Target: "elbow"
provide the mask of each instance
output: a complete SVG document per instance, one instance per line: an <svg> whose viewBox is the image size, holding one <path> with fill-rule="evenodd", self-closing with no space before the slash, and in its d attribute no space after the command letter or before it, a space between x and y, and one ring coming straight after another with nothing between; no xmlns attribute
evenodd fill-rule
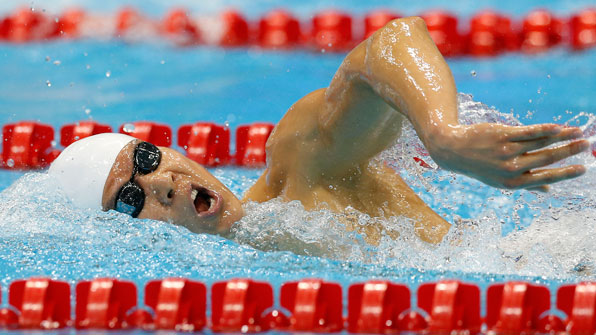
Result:
<svg viewBox="0 0 596 335"><path fill-rule="evenodd" d="M390 21L384 26L378 30L372 35L369 37L368 44L371 45L391 43L396 43L404 39L409 39L418 35L424 32L424 33L429 34L425 22L421 17L414 16L410 17L395 19Z"/></svg>

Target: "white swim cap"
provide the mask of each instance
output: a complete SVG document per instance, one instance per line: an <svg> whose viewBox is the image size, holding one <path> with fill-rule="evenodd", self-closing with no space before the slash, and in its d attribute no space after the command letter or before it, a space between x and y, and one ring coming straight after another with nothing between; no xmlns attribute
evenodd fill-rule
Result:
<svg viewBox="0 0 596 335"><path fill-rule="evenodd" d="M84 138L69 145L56 159L50 166L48 173L57 180L59 184L76 207L83 208L101 209L104 186L110 171L120 151L135 138L127 135L114 133L105 133Z"/></svg>

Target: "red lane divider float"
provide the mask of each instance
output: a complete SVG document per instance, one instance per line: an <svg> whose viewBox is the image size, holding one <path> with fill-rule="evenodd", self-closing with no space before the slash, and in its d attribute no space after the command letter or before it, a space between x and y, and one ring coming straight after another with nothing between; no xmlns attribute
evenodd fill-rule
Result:
<svg viewBox="0 0 596 335"><path fill-rule="evenodd" d="M24 121L19 123L4 125L2 133L2 147L1 164L3 168L18 169L37 169L46 167L58 156L60 152L53 149L54 130L51 126L35 122L30 122Z"/></svg>
<svg viewBox="0 0 596 335"><path fill-rule="evenodd" d="M596 46L596 8L592 9L588 9L574 15L571 19L570 26L571 44L574 50L581 50Z"/></svg>
<svg viewBox="0 0 596 335"><path fill-rule="evenodd" d="M2 319L0 323L7 328L36 329L53 329L62 328L68 326L71 318L70 311L70 285L65 282L40 278L32 278L34 279L20 280L12 282L9 289L9 304L17 310L18 312L5 308L1 311Z"/></svg>
<svg viewBox="0 0 596 335"><path fill-rule="evenodd" d="M319 279L304 279L297 282L291 282L283 284L281 288L280 298L281 306L288 310L291 314L288 330L294 331L336 332L343 329L342 305L342 289L339 284L327 282Z"/></svg>
<svg viewBox="0 0 596 335"><path fill-rule="evenodd" d="M266 143L275 125L268 123L258 123L238 126L236 134L236 152L233 157L230 153L230 131L228 127L206 122L198 122L190 125L182 125L177 132L177 143L186 153L189 158L203 165L212 167L233 164L246 167L263 167L266 162ZM55 148L54 137L54 131L51 126L35 122L20 122L13 124L3 126L3 150L1 155L2 167L9 169L38 169L46 167L59 155L60 151ZM172 143L172 130L170 126L148 121L140 121L122 124L119 128L119 132L147 141L159 146L171 147ZM111 126L92 121L82 121L66 125L60 128L60 144L65 147L78 140L96 134L112 132Z"/></svg>
<svg viewBox="0 0 596 335"><path fill-rule="evenodd" d="M487 310L486 323L488 328L496 332L503 333L543 332L541 325L541 315L550 309L550 292L546 287L522 282L508 282L510 283L493 285L487 289Z"/></svg>
<svg viewBox="0 0 596 335"><path fill-rule="evenodd" d="M283 10L277 10L270 12L260 19L258 29L258 35L257 40L260 47L265 48L291 48L296 46L301 43L304 38L301 33L299 21L290 13Z"/></svg>
<svg viewBox="0 0 596 335"><path fill-rule="evenodd" d="M511 19L503 15L493 11L485 11L477 14L470 20L470 29L468 37L468 54L475 56L495 56L506 51L514 51L519 50L520 44L519 37L513 29Z"/></svg>
<svg viewBox="0 0 596 335"><path fill-rule="evenodd" d="M100 124L96 122L92 121L82 121L72 124L68 124L60 128L60 142L62 146L66 147L76 141L83 138L94 135L104 133L108 133L112 132L112 128L108 125Z"/></svg>
<svg viewBox="0 0 596 335"><path fill-rule="evenodd" d="M534 53L543 52L560 43L562 39L564 24L561 19L555 17L549 12L545 10L536 10L529 13L525 18L523 22L522 37L522 43L521 45L522 51L529 53Z"/></svg>
<svg viewBox="0 0 596 335"><path fill-rule="evenodd" d="M377 280L349 285L347 298L348 314L344 319L342 288L339 284L317 279L307 279L285 283L280 287L279 306L274 299L273 287L268 283L245 279L235 279L214 283L211 288L211 321L207 319L207 288L203 283L183 278L173 278L151 281L146 284L144 306L137 306L137 286L132 282L107 278L82 281L76 284L76 303L74 320L71 315L71 291L68 282L41 278L32 278L11 283L8 294L10 307L0 308L0 329L54 329L73 326L79 329L122 329L167 330L196 332L208 327L215 332L236 332L249 333L273 330L288 332L339 332L346 328L349 333L383 334L410 331L429 333L458 333L475 334L484 329L490 333L505 334L566 332L570 334L593 334L596 330L596 283L587 282L561 286L556 293L556 308L567 317L564 321L554 314L550 304L550 291L544 286L521 282L511 282L490 285L486 291L486 317L480 318L480 289L477 285L448 280L422 284L417 291L418 306L426 316L411 308L410 290L406 285Z"/></svg>
<svg viewBox="0 0 596 335"><path fill-rule="evenodd" d="M351 285L348 294L348 331L354 333L388 333L411 330L403 321L404 317L400 319L400 315L410 309L410 291L408 287L404 285L392 283L388 281L370 281L365 283Z"/></svg>
<svg viewBox="0 0 596 335"><path fill-rule="evenodd" d="M227 281L215 283L212 287L211 302L212 309L211 320L212 324L211 329L217 332L257 332L266 331L271 328L271 324L263 317L266 310L273 307L273 289L269 283L255 281L248 279L235 279Z"/></svg>
<svg viewBox="0 0 596 335"><path fill-rule="evenodd" d="M229 150L230 138L230 132L229 128L212 123L206 123L200 122L190 125L184 125L179 128L178 133L178 145L186 151L187 157L203 165L212 166L227 165L231 159Z"/></svg>
<svg viewBox="0 0 596 335"><path fill-rule="evenodd" d="M119 131L120 133L129 135L138 138L138 139L152 143L158 146L170 147L172 143L172 129L167 125L159 124L154 122L138 121L139 122L126 123L120 126Z"/></svg>
<svg viewBox="0 0 596 335"><path fill-rule="evenodd" d="M28 8L19 9L0 20L0 40L15 43L50 40L60 38L97 38L103 40L111 38L122 38L128 41L148 40L163 37L180 46L213 45L224 47L257 46L264 48L287 48L301 47L318 51L346 52L391 20L402 16L389 10L374 11L360 18L335 10L327 10L314 14L310 22L301 22L290 13L283 10L275 10L252 22L248 20L238 11L227 10L214 17L195 17L182 8L173 8L160 20L150 18L133 8L127 7L116 12L113 17L89 13L81 9L69 9L56 17ZM422 13L432 37L441 52L446 56L470 55L480 57L496 55L505 51L521 50L526 53L539 53L564 43L574 50L582 50L596 46L596 8L587 8L568 17L559 17L546 10L540 9L532 11L519 20L491 11L481 11L470 18L467 31L462 31L459 26L462 19L441 10ZM361 35L355 27L360 27L360 19L364 27Z"/></svg>
<svg viewBox="0 0 596 335"><path fill-rule="evenodd" d="M137 305L137 289L133 282L105 278L89 281L82 281L76 284L76 294L75 327L81 329L121 329L126 326L126 316L128 311Z"/></svg>
<svg viewBox="0 0 596 335"><path fill-rule="evenodd" d="M443 282L422 284L418 289L417 295L418 299L418 307L429 314L429 324L428 329L434 333L450 333L454 331L467 331L471 333L476 333L480 331L482 323L480 316L480 290L476 285L463 283L456 281L445 281Z"/></svg>

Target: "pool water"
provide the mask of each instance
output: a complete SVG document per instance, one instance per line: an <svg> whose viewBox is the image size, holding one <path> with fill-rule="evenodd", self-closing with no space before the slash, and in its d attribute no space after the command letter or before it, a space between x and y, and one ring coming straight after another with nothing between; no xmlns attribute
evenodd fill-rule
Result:
<svg viewBox="0 0 596 335"><path fill-rule="evenodd" d="M594 159L588 152L568 161L586 163L589 171L579 179L556 184L550 194L497 190L465 177L419 167L411 159L421 145L410 127L406 127L403 138L379 157L399 171L432 208L456 225L440 246L426 245L413 235L409 221L398 217L381 223L401 234L396 242L387 236L376 246L365 243L362 235L345 232L336 215L327 211L306 212L298 202L282 203L276 200L261 204L246 204L247 216L237 224L232 241L213 235L193 234L184 228L149 220L135 220L117 212L75 211L44 172L0 171L0 284L5 289L12 280L34 276L47 276L72 282L95 277L115 277L134 281L141 288L149 279L183 276L209 283L237 276L269 281L277 288L285 281L315 276L347 285L378 277L409 284L413 290L420 283L449 277L477 283L483 287L494 281L521 279L540 282L554 288L560 284L593 278L596 270L596 209ZM326 86L343 58L341 54L320 54L303 51L274 52L249 49L226 50L207 47L181 49L162 43L128 44L116 41L64 41L22 45L0 45L0 101L2 105L0 124L33 119L59 128L65 124L89 118L116 128L127 121L148 120L169 124L174 131L181 125L201 120L236 126L257 121L277 122L292 103L311 91ZM576 54L561 48L536 56L513 54L487 59L448 59L460 92L460 118L464 122L498 121L512 124L554 122L582 126L587 137L596 134L594 120L596 79L596 49ZM225 167L210 170L239 196L251 186L263 170ZM356 14L372 8L359 2L324 5L312 0L291 7L304 18L323 7L338 6ZM498 8L518 16L537 6L538 2L500 1ZM254 17L277 5L268 2L241 2L236 5ZM586 6L587 2L555 2L546 6L565 15ZM157 1L131 3L157 16L170 6ZM469 15L481 7L474 2L463 2L447 7ZM34 6L56 10L70 6L72 1L36 2ZM229 2L201 6L188 1L188 8L207 11L225 7ZM414 14L424 9L419 4L405 3L403 13ZM113 12L119 1L102 1L102 9ZM355 213L362 224L376 219ZM89 8L97 9L99 4L89 0ZM13 8L3 3L0 10Z"/></svg>

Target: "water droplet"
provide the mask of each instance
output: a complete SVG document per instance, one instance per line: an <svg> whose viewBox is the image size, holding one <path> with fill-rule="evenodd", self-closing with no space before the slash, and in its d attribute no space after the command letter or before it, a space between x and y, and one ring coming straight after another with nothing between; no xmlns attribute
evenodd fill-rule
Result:
<svg viewBox="0 0 596 335"><path fill-rule="evenodd" d="M57 145L57 143L54 139L52 142L51 140L51 145L52 147L56 147Z"/></svg>
<svg viewBox="0 0 596 335"><path fill-rule="evenodd" d="M107 71L105 75L108 79L111 75L111 71Z"/></svg>
<svg viewBox="0 0 596 335"><path fill-rule="evenodd" d="M74 139L75 141L80 139L80 137L79 136L75 136Z"/></svg>
<svg viewBox="0 0 596 335"><path fill-rule="evenodd" d="M123 125L123 131L127 133L129 133L134 132L135 128L134 124L130 123L127 123Z"/></svg>
<svg viewBox="0 0 596 335"><path fill-rule="evenodd" d="M46 62L48 62L52 59L48 56L45 57Z"/></svg>
<svg viewBox="0 0 596 335"><path fill-rule="evenodd" d="M59 19L57 16L54 21L57 23L59 23Z"/></svg>
<svg viewBox="0 0 596 335"><path fill-rule="evenodd" d="M85 51L83 55L85 56L83 57L85 57L89 56L88 55L87 51L86 53Z"/></svg>
<svg viewBox="0 0 596 335"><path fill-rule="evenodd" d="M528 102L531 103L532 103L532 99L529 99Z"/></svg>
<svg viewBox="0 0 596 335"><path fill-rule="evenodd" d="M12 167L10 168L14 167L15 164L13 159L8 159L6 163L8 167Z"/></svg>
<svg viewBox="0 0 596 335"><path fill-rule="evenodd" d="M161 60L160 62L162 65L165 64L165 60Z"/></svg>
<svg viewBox="0 0 596 335"><path fill-rule="evenodd" d="M49 87L53 86L52 85L50 81L48 80L46 80L46 85Z"/></svg>
<svg viewBox="0 0 596 335"><path fill-rule="evenodd" d="M57 66L61 65L61 61L59 60L57 60L52 63Z"/></svg>
<svg viewBox="0 0 596 335"><path fill-rule="evenodd" d="M471 76L476 77L477 74L475 70L473 70L470 72Z"/></svg>
<svg viewBox="0 0 596 335"><path fill-rule="evenodd" d="M87 108L88 109L84 109L86 110L84 111L86 115L89 115L91 112L91 110Z"/></svg>
<svg viewBox="0 0 596 335"><path fill-rule="evenodd" d="M540 94L541 92L541 88L538 88L537 93Z"/></svg>
<svg viewBox="0 0 596 335"><path fill-rule="evenodd" d="M86 66L87 71L88 70L92 67L88 64Z"/></svg>
<svg viewBox="0 0 596 335"><path fill-rule="evenodd" d="M34 9L36 8L32 7L29 9L33 12L36 10Z"/></svg>
<svg viewBox="0 0 596 335"><path fill-rule="evenodd" d="M550 79L551 77L550 73L549 75L548 73L547 78Z"/></svg>

